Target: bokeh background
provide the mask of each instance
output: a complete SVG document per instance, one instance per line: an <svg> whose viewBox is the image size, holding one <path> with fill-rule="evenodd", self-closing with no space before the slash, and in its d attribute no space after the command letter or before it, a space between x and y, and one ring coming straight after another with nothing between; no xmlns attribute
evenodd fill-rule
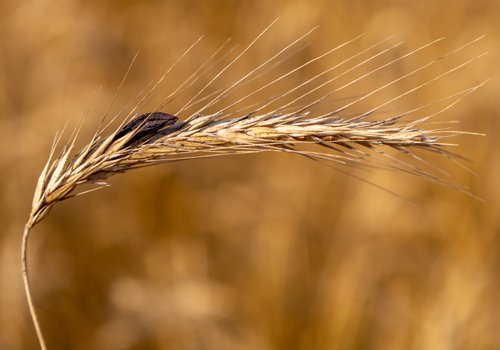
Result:
<svg viewBox="0 0 500 350"><path fill-rule="evenodd" d="M488 36L456 58L457 62L488 50L488 56L393 109L405 110L491 78L488 84L437 118L461 121L456 128L488 134L484 137L459 137L459 152L470 158L475 176L459 168L457 177L485 202L442 186L395 172L366 170L360 175L398 193L394 195L304 158L275 154L182 162L137 171L111 179L112 187L57 205L48 218L34 229L30 247L30 267L34 298L50 349L500 349L500 153L499 94L500 4L497 0L345 1L124 1L34 1L2 0L0 8L0 349L37 349L21 283L19 255L22 228L27 217L36 179L48 154L55 131L76 124L83 113L89 111L82 133L82 144L97 125L136 51L140 54L111 112L134 103L134 98L149 81L155 79L201 35L206 37L168 77L157 93L163 98L192 72L229 36L241 49L275 18L281 19L221 82L226 83L316 25L320 25L300 55L276 69L287 69L364 32L353 53L391 34L407 41L405 51L445 35L445 40L419 59L438 56L484 33ZM323 69L341 60L333 56L322 62ZM444 63L428 73L427 78L446 70ZM359 94L376 85L375 79L361 86ZM401 74L411 68L397 66L391 74ZM452 164L433 159L441 167L447 170Z"/></svg>

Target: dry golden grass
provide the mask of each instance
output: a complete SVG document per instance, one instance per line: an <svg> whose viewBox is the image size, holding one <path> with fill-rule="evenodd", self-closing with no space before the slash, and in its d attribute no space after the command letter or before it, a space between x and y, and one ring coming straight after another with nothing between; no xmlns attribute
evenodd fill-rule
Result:
<svg viewBox="0 0 500 350"><path fill-rule="evenodd" d="M126 107L122 121L92 132L95 117L87 117L79 136L54 156L40 178L28 227L38 222L55 203L85 191L90 183L101 187L110 175L153 164L189 159L114 179L112 188L62 204L36 231L32 261L35 300L50 348L188 348L202 344L209 348L451 348L494 348L498 343L494 334L497 283L495 269L498 228L496 187L490 185L495 173L485 166L494 154L480 151L487 141L449 130L471 130L495 136L496 129L484 127L492 107L488 99L494 80L473 94L494 67L477 60L497 36L486 29L463 30L457 37L426 47L436 36L459 30L446 21L449 32L429 29L429 36L415 37L404 6L371 14L374 5L343 12L338 8L335 24L313 6L298 3L288 7L284 28L278 23L254 52L249 51L199 97L196 93L243 49L225 49L206 66L206 75L188 80L180 98L170 101L169 92L157 86L134 108ZM31 142L45 145L36 156L39 165L52 131L65 123L68 111L84 109L72 103L60 110L70 95L77 101L104 79L100 100L110 100L133 53L101 56L112 62L97 75L79 73L73 65L70 75L80 79L80 85L67 89L63 100L47 91L44 104L27 105L21 98L10 99L27 110L16 115L53 116L37 128L19 128L29 142L16 152L26 152ZM115 37L125 38L132 51L138 46L144 49L114 105L136 105L126 101L145 76L160 76L162 68L145 62L174 62L183 49L172 44L167 51L157 52L164 34L149 22L138 21ZM201 65L219 44L210 41L234 33L240 42L247 42L273 18L250 22L239 12L241 29L213 28L199 49L206 54L189 54L164 80L173 90ZM400 19L399 28L413 43L401 45L386 43L387 56L376 56L376 49L366 50L366 56L333 73L327 70L361 52L386 34L372 29L385 18ZM357 33L331 28L342 24L344 16L370 34L350 51L336 52L265 90L253 92ZM323 22L318 42L286 51L287 56L267 64L250 76L248 85L238 79L279 51L300 29ZM7 348L30 347L33 343L27 317L8 324L0 335L0 344ZM296 103L286 104L370 57L375 57L356 74L358 78L387 63L387 73L380 70L336 94L330 92L356 80L353 70ZM23 304L15 277L3 290L1 319L18 314ZM483 184L461 167L452 176L450 167L457 158L449 152L451 141L466 145L456 150L477 162L476 169ZM6 234L2 275L15 275L9 267L20 235ZM199 158L264 152L300 154L320 161L312 162L278 154L192 161ZM14 181L27 189L16 193L27 197L36 162L24 155L27 174ZM180 120L175 124L159 113L139 123L124 125L141 114L156 110L175 114ZM329 73L273 104L266 104L321 72ZM7 219L7 231L18 231L22 218L16 214ZM375 189L372 182L415 201L411 203ZM123 6L123 16L130 11L153 11L147 4ZM105 22L116 31L122 14L116 12ZM414 47L430 49L399 60ZM208 4L201 8L198 19L210 18ZM465 194L467 190L486 200L486 206ZM182 7L159 6L161 11L177 13ZM195 39L179 35L177 43L184 46ZM134 38L141 39L148 32L150 40L139 46ZM488 36L480 42L469 42L486 31ZM27 207L10 200L20 213ZM101 109L100 102L92 102L92 111ZM493 2L489 11L484 18L493 18ZM404 177L403 172L419 175L414 179ZM31 12L19 7L17 16ZM462 121L449 128L449 119ZM90 143L74 151L86 138ZM205 31L192 28L191 36ZM88 4L90 13L101 11ZM235 16L238 7L226 9ZM436 181L461 191L436 185ZM454 52L463 43L473 44ZM469 122L473 116L485 122ZM489 192L481 190L490 181ZM72 12L71 6L57 11ZM345 172L337 175L329 167Z"/></svg>
<svg viewBox="0 0 500 350"><path fill-rule="evenodd" d="M428 44L378 66L306 104L296 104L316 91L335 82L344 75L389 52L400 44L373 52L368 49L349 57L296 86L288 87L274 98L266 99L247 112L228 112L232 107L351 42L344 43L278 77L226 106L215 113L207 115L201 113L223 100L228 100L228 95L263 70L267 70L281 54L286 54L310 32L289 44L251 71L214 94L205 96L194 102L215 80L229 69L269 28L233 59L202 88L190 98L176 114L184 112L200 101L208 100L185 120L179 122L177 117L163 112L146 113L124 122L107 137L100 127L89 143L72 156L79 132L63 147L58 156L52 159L61 136L57 137L48 161L39 178L35 191L31 213L24 231L21 256L24 281L31 313L41 347L47 349L31 298L27 269L27 246L30 229L44 218L53 205L78 195L109 186L104 180L115 174L124 173L137 168L176 161L267 152L277 152L301 155L314 160L328 162L343 166L377 166L417 175L468 192L452 181L390 156L383 148L398 151L427 165L433 165L414 153L414 149L433 152L452 159L459 157L444 148L450 145L449 139L461 133L447 129L423 130L420 126L454 105L466 94L477 89L482 84L392 116L377 120L366 120L382 108L462 68L481 56L468 60L363 112L359 112L348 118L340 117L352 106L383 90L420 72L477 41L477 39L392 80L333 110L317 115L311 109L321 103L328 97L384 69L393 69L392 64L409 58L437 41ZM452 99L444 109L415 121L401 122L402 119L428 106ZM360 63L348 67L321 84L317 80L367 51L370 55ZM154 92L170 70L164 75L130 112L129 116ZM290 101L284 99L304 85L307 91ZM321 145L324 150L317 151L296 149L302 145ZM78 186L87 183L98 185L93 189L78 193ZM191 82L189 78L165 99L173 99L181 87ZM266 113L261 112L278 100L281 105ZM198 78L201 73L197 71L189 77ZM445 171L435 168L438 172L447 175ZM369 48L377 47L379 42Z"/></svg>
<svg viewBox="0 0 500 350"><path fill-rule="evenodd" d="M54 204L77 195L75 191L78 185L92 183L101 186L109 186L102 181L115 174L159 163L243 154L270 152L281 152L301 155L314 160L331 162L340 165L369 166L374 165L422 176L443 184L461 188L450 179L443 179L423 169L388 156L384 148L398 151L429 165L427 161L414 154L413 150L425 150L453 158L458 157L444 148L453 144L448 140L461 133L448 128L428 129L422 128L437 115L445 111L483 84L431 101L422 106L413 106L407 111L374 120L367 119L393 102L403 98L466 66L483 55L472 58L424 82L361 112L342 117L354 105L430 67L479 40L474 40L449 53L432 60L373 89L350 101L344 101L342 106L319 114L312 109L330 97L382 70L392 70L395 63L407 59L438 41L431 42L405 54L381 63L366 73L362 72L343 85L330 88L329 92L310 102L304 103L305 98L322 88L331 86L343 76L364 66L375 59L388 54L402 43L380 49L380 42L338 63L297 85L289 86L275 96L231 113L230 108L297 72L314 62L349 44L352 40L338 46L322 55L300 65L233 102L228 97L231 93L263 71L273 67L274 62L303 40L310 32L289 44L242 77L237 77L226 87L206 96L201 94L230 67L271 27L267 27L248 47L243 50L186 102L176 114L188 111L201 102L205 103L185 120L179 121L177 116L156 111L138 116L133 114L158 87L171 69L147 92L129 114L133 119L123 121L116 130L105 137L103 127L105 119L88 144L72 156L79 130L74 131L74 137L63 147L58 156L52 159L61 136L58 136L52 148L50 157L40 176L35 192L32 209L27 225L31 227L40 221ZM443 109L413 121L401 121L416 112L438 103L451 100ZM179 89L201 75L198 70L166 98L162 105L172 101ZM206 115L202 113L221 101L227 102L223 108L214 113ZM320 145L325 149L318 151L296 149L301 145ZM345 66L366 51L369 55L359 63ZM288 97L303 86L307 90L297 97ZM280 106L264 113L266 108L278 102ZM318 79L327 76L325 83ZM335 72L331 78L326 74ZM334 71L341 66L340 73Z"/></svg>

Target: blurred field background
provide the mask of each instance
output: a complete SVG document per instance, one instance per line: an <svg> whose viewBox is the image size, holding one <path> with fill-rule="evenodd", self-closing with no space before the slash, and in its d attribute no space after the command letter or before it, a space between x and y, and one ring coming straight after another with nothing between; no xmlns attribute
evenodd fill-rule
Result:
<svg viewBox="0 0 500 350"><path fill-rule="evenodd" d="M2 0L0 10L0 349L37 349L22 287L19 260L22 227L28 215L36 179L47 157L53 136L68 121L74 126L99 88L82 131L82 145L91 135L137 50L140 54L112 112L128 104L149 81L155 79L201 35L206 37L169 76L158 97L164 97L204 62L204 58L230 36L241 49L275 18L281 18L224 80L228 82L314 26L321 25L311 37L310 44L289 66L305 61L361 33L366 33L353 52L392 34L407 42L402 48L407 51L445 35L447 39L418 59L434 58L484 33L486 38L453 59L459 62L487 50L489 55L394 108L406 110L491 78L488 84L437 119L461 121L455 128L488 134L484 137L461 136L459 152L474 161L468 165L478 173L477 177L459 168L457 177L485 202L421 179L392 172L369 170L360 175L400 194L400 198L304 158L282 155L259 155L176 163L137 171L110 179L112 187L57 205L46 220L34 229L30 247L30 269L35 301L49 349L500 349L500 142L499 95L500 3L496 0L417 1L205 1L26 1ZM427 79L446 70L445 64L434 67ZM376 86L377 81L366 81L359 95ZM334 56L322 62L323 69L341 60ZM394 74L402 74L410 68L396 66ZM451 163L434 160L447 171Z"/></svg>

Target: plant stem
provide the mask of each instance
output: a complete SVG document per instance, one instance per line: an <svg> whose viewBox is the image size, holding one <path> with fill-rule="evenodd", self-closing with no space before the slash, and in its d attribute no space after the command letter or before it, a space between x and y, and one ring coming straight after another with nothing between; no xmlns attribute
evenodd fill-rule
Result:
<svg viewBox="0 0 500 350"><path fill-rule="evenodd" d="M30 315L32 320L39 343L42 350L47 350L45 342L38 319L31 295L29 281L28 277L27 258L27 253L28 241L30 230L32 227L28 222L25 226L22 239L21 254L21 263L23 280L25 292L29 308Z"/></svg>

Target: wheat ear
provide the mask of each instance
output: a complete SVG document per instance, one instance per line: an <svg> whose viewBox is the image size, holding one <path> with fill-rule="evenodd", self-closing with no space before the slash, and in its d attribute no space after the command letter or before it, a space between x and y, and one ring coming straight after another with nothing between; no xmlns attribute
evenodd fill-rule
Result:
<svg viewBox="0 0 500 350"><path fill-rule="evenodd" d="M118 128L106 135L101 125L91 141L79 151L74 153L77 132L60 151L56 152L61 136L56 137L47 162L38 180L33 200L31 212L23 234L21 253L23 279L30 313L41 348L47 349L34 306L29 285L27 265L27 244L31 228L41 221L56 203L87 192L77 192L81 184L95 184L97 189L107 186L106 179L113 175L137 168L175 161L253 153L274 152L297 154L322 162L350 174L349 170L341 170L346 166L371 166L393 169L410 173L468 193L466 189L456 183L442 170L437 168L437 174L391 156L384 149L394 150L410 158L431 166L425 159L417 155L415 151L424 150L452 159L459 157L447 150L448 139L462 133L445 129L426 129L425 124L433 116L449 108L466 95L480 87L483 83L402 113L377 120L367 120L368 116L376 113L383 107L463 67L479 57L474 57L411 89L362 113L358 113L350 118L341 117L341 113L357 103L411 75L416 74L446 56L457 52L477 39L459 48L381 86L328 113L316 114L311 110L331 95L433 44L433 42L391 60L308 103L302 102L312 93L391 50L399 44L378 51L359 63L346 69L323 83L319 83L320 79L335 69L342 67L358 56L384 44L384 40L278 95L274 96L245 112L228 112L230 107L348 44L357 38L347 42L271 81L257 90L213 113L205 113L208 109L229 96L237 88L286 60L279 57L306 36L308 32L259 66L227 87L203 96L204 90L246 52L253 42L201 89L174 116L157 110L138 116L134 108ZM405 117L432 104L451 100L441 111L416 120L405 121ZM199 75L195 74L166 99L192 85ZM203 106L181 121L176 117L204 102ZM138 105L142 104L162 80L164 75L144 97ZM306 92L294 98L292 93L309 86ZM264 112L270 105L276 105L277 101L286 101L270 111ZM303 146L318 145L315 151Z"/></svg>

